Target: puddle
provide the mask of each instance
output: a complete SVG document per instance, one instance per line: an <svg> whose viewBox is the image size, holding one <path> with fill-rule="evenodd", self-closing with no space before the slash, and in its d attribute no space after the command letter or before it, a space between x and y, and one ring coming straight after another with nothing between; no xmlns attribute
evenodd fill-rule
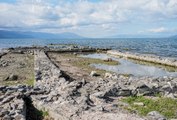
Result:
<svg viewBox="0 0 177 120"><path fill-rule="evenodd" d="M146 65L138 64L126 59L122 58L117 58L109 56L106 54L90 54L86 55L82 55L81 57L92 58L101 59L112 58L114 60L119 61L120 65L110 66L111 65L97 64L92 64L90 65L98 69L101 69L114 72L120 74L132 74L132 75L140 77L140 76L144 76L159 77L166 76L177 77L177 72L170 72L165 70L161 68L159 68L155 66L150 66Z"/></svg>

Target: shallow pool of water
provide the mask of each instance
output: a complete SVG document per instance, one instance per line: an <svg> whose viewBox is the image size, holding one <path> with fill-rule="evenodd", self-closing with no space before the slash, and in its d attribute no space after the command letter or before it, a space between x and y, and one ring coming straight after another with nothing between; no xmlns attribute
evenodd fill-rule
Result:
<svg viewBox="0 0 177 120"><path fill-rule="evenodd" d="M155 67L157 66L152 66L137 64L129 60L122 58L117 58L110 56L106 54L90 54L86 55L82 55L81 57L91 58L102 59L112 58L114 60L119 61L120 65L114 65L114 66L102 64L92 64L90 65L98 69L101 69L114 72L120 74L131 74L135 76L146 76L159 77L166 76L177 77L177 72L169 72L161 68Z"/></svg>

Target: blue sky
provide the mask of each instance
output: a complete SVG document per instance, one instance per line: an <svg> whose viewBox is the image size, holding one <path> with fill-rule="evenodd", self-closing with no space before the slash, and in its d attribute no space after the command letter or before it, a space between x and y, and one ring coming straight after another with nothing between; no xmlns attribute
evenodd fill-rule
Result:
<svg viewBox="0 0 177 120"><path fill-rule="evenodd" d="M0 29L22 31L35 31L55 33L68 32L72 32L83 36L90 37L103 37L121 35L123 34L139 36L143 35L156 36L168 36L177 34L177 0L0 0Z"/></svg>

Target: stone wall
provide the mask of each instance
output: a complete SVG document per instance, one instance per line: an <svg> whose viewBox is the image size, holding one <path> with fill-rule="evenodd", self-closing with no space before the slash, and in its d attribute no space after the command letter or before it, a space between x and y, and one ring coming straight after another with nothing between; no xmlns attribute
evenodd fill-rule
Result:
<svg viewBox="0 0 177 120"><path fill-rule="evenodd" d="M0 119L5 120L13 120L11 119L18 120L25 120L26 118L26 107L24 99L23 101L24 95L24 93L28 91L30 91L31 88L27 87L28 86L24 86L18 85L20 86L13 86L9 87L5 86L0 86L0 96L1 94L0 99Z"/></svg>
<svg viewBox="0 0 177 120"><path fill-rule="evenodd" d="M177 67L177 61L176 59L168 58L161 57L157 56L149 55L139 54L135 53L137 54L126 52L122 53L124 52L114 51L116 50L109 50L111 51L107 51L107 53L115 56L120 56L133 59L145 61L150 62L156 63L160 64L165 65L176 67Z"/></svg>
<svg viewBox="0 0 177 120"><path fill-rule="evenodd" d="M83 120L98 120L96 119L108 120L106 119L112 120L133 119L135 120L144 119L132 114L125 113L115 106L118 104L117 98L119 97L134 96L138 96L142 95L147 96L154 96L159 93L163 95L163 96L175 98L177 97L177 78L170 78L166 77L162 78L154 78L146 77L136 78L132 77L128 78L117 75L110 75L109 78L106 78L95 81L86 82L82 79L74 81L70 81L64 77L60 69L51 62L51 61L43 51L35 51L35 64L36 82L35 87L46 92L38 96L34 95L31 96L34 104L40 109L48 111L51 117L52 117L56 120L69 120L67 119L76 120L80 119Z"/></svg>

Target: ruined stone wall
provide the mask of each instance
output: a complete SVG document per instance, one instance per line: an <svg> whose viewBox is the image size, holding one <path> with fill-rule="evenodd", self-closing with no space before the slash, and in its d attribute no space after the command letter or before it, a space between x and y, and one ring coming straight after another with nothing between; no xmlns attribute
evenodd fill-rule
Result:
<svg viewBox="0 0 177 120"><path fill-rule="evenodd" d="M136 120L142 119L134 115L130 115L130 113L127 117L126 114L121 112L117 108L112 106L111 104L107 104L107 100L105 94L106 96L106 91L100 92L99 93L96 89L99 85L104 84L105 84L104 81L89 83L85 83L85 81L68 81L66 78L62 77L62 74L60 69L54 65L43 51L36 51L35 54L35 72L36 80L35 87L39 89L44 89L42 90L47 91L44 94L36 96L37 95L32 95L33 104L39 109L43 110L48 111L49 115L56 120L77 120L79 119L84 120L101 119L106 120L108 119L113 120L116 118L117 120L128 117L127 118L127 120L130 116Z"/></svg>
<svg viewBox="0 0 177 120"><path fill-rule="evenodd" d="M116 50L109 50L111 51L107 51L107 53L112 55L125 57L128 58L139 60L150 62L161 64L170 66L177 67L177 61L176 59L168 58L167 58L156 56L151 55L137 54L126 52L122 53L124 52L114 51Z"/></svg>
<svg viewBox="0 0 177 120"><path fill-rule="evenodd" d="M40 50L35 50L34 54L35 64L34 62L35 76L36 81L34 87L26 86L23 85L7 87L8 86L0 86L0 117L4 120L9 119L22 120L26 120L26 106L24 98L30 98L34 106L40 110L48 111L49 115L56 120L96 120L100 119L105 120L130 120L140 120L144 119L134 114L126 113L117 107L118 103L118 97L135 96L141 95L148 96L154 96L158 93L162 93L162 95L168 97L177 98L177 78L163 77L165 78L159 78L143 77L139 78L131 77L129 78L117 75L111 75L107 78L101 78L96 81L92 81L88 82L80 80L71 81L65 78L59 67L55 66L47 56L44 51Z"/></svg>
<svg viewBox="0 0 177 120"><path fill-rule="evenodd" d="M18 120L25 120L26 118L26 105L24 99L24 94L22 94L28 91L30 91L31 88L26 86L20 85L18 86L13 86L9 87L5 86L0 86L0 120L2 119L3 120L13 120L11 119Z"/></svg>
<svg viewBox="0 0 177 120"><path fill-rule="evenodd" d="M119 108L114 106L114 104L117 104L117 100L111 98L116 98L122 96L134 96L138 95L151 96L155 96L158 92L167 97L173 97L171 98L177 97L177 80L174 78L153 78L149 77L133 78L128 78L117 75L111 76L108 78L103 78L105 79L100 78L100 80L87 82L78 80L79 81L69 81L65 78L64 78L60 69L54 65L43 51L36 51L35 56L35 64L36 82L35 87L46 92L38 96L34 95L31 96L34 104L40 109L48 111L50 116L57 120L69 120L67 119L76 120L80 119L83 120L85 119L90 120L100 119L105 120L118 120L127 119L138 120L142 118L132 114L127 113L123 113Z"/></svg>

